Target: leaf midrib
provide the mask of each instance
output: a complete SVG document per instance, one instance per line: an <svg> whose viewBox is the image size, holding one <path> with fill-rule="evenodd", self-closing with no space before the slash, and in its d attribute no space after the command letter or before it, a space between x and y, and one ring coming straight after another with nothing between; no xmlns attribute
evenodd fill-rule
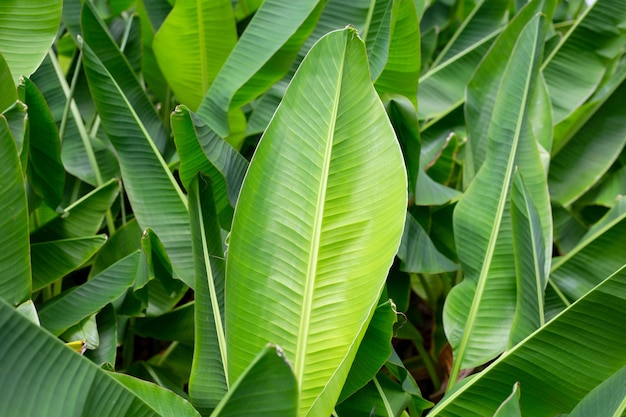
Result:
<svg viewBox="0 0 626 417"><path fill-rule="evenodd" d="M336 85L335 94L327 138L327 144L324 157L324 165L322 169L322 179L320 183L313 226L313 234L310 247L308 269L306 277L297 345L295 358L294 371L300 392L301 392L304 372L306 352L315 285L315 279L317 275L317 268L321 234L329 172L335 126L337 118L340 94L342 86L346 44L344 42L344 52L341 61L338 73L338 81Z"/></svg>

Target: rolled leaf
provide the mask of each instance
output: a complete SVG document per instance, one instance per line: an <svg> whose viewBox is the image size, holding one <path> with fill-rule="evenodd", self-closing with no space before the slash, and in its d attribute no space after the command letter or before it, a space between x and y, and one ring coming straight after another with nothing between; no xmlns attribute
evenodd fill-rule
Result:
<svg viewBox="0 0 626 417"><path fill-rule="evenodd" d="M0 114L0 190L0 210L3 214L0 219L0 297L12 304L16 305L30 298L31 286L31 273L29 239L29 221L25 185L22 168L14 139L4 116Z"/></svg>
<svg viewBox="0 0 626 417"><path fill-rule="evenodd" d="M406 202L406 176L401 151L391 125L370 80L365 49L353 28L331 33L318 42L301 65L271 123L261 140L246 176L235 213L227 258L226 305L226 325L228 346L229 380L235 381L262 347L268 342L280 344L294 369L300 392L299 415L325 415L331 412L377 303L402 232Z"/></svg>

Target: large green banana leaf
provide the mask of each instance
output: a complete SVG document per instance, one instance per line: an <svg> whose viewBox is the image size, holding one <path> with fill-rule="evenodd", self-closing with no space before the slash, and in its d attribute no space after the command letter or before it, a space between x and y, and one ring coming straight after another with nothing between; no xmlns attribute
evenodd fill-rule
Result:
<svg viewBox="0 0 626 417"><path fill-rule="evenodd" d="M265 91L287 73L298 51L314 27L323 8L324 1L316 0L303 0L296 2L289 0L266 0L257 11L218 74L198 109L198 115L206 122L209 127L222 137L226 137L230 131L227 116L230 109L240 107ZM280 20L275 18L281 16Z"/></svg>
<svg viewBox="0 0 626 417"><path fill-rule="evenodd" d="M0 297L12 304L18 304L30 297L31 287L31 274L29 240L29 224L25 185L20 161L15 141L10 131L6 118L0 114L0 191L0 210L3 214L0 218Z"/></svg>
<svg viewBox="0 0 626 417"><path fill-rule="evenodd" d="M189 384L190 398L195 407L205 414L214 409L228 390L227 373L227 347L224 329L224 294L225 266L221 232L218 221L210 179L199 175L191 181L189 192L189 209L192 232L196 280L195 293L195 331L193 364Z"/></svg>
<svg viewBox="0 0 626 417"><path fill-rule="evenodd" d="M550 417L571 411L584 396L626 365L624 350L626 343L626 321L622 318L626 307L626 267L623 267L555 318L499 358L485 370L445 396L428 417L450 416L481 417L492 415L504 399L509 396L511 388L515 382L519 382L521 395L520 404L525 415L536 417Z"/></svg>
<svg viewBox="0 0 626 417"><path fill-rule="evenodd" d="M135 111L125 93L104 65L87 44L83 44L83 61L87 77L98 113L101 118L104 129L117 151L121 167L123 184L140 227L153 229L165 246L173 266L175 275L193 289L194 284L193 273L193 260L191 246L191 234L187 209L187 200L162 157L148 131Z"/></svg>
<svg viewBox="0 0 626 417"><path fill-rule="evenodd" d="M0 337L3 342L0 346L0 365L3 370L0 374L0 415L7 417L40 416L79 417L83 416L104 417L115 416L126 417L170 416L194 417L198 415L189 403L154 386L147 388L128 388L115 380L111 375L64 345L61 341L23 316L4 301L0 299ZM162 411L169 409L175 412L169 413Z"/></svg>
<svg viewBox="0 0 626 417"><path fill-rule="evenodd" d="M162 72L180 102L194 111L198 108L206 92L220 70L237 41L237 33L231 0L214 0L199 2L195 0L181 0L176 2L174 7L154 37L153 50Z"/></svg>
<svg viewBox="0 0 626 417"><path fill-rule="evenodd" d="M575 407L569 415L569 417L605 416L618 417L623 417L626 412L626 373L626 366L624 366L610 377L596 387Z"/></svg>
<svg viewBox="0 0 626 417"><path fill-rule="evenodd" d="M507 27L477 70L475 77L485 78L487 73L492 74L492 80L500 88L487 87L495 93L474 105L492 106L493 111L488 128L484 130L488 147L484 164L457 205L454 212L454 229L458 254L464 273L464 280L450 291L444 307L444 328L454 352L454 364L451 372L449 387L453 386L461 369L479 365L493 358L506 348L515 304L515 276L509 205L509 189L517 165L521 171L532 198L538 209L543 230L550 228L550 215L546 179L535 138L531 135L527 115L542 52L544 19L536 15L520 30L514 25ZM508 49L508 59L496 59ZM531 2L527 8L535 6ZM547 242L544 247L552 247Z"/></svg>
<svg viewBox="0 0 626 417"><path fill-rule="evenodd" d="M607 68L606 62L620 55L626 42L626 3L622 0L597 0L583 13L561 40L558 45L545 60L543 70L551 97L555 124L563 120L590 97L602 80Z"/></svg>
<svg viewBox="0 0 626 417"><path fill-rule="evenodd" d="M30 76L38 67L55 39L61 16L63 0L21 0L17 1L4 1L0 3L0 52L4 57L11 71L15 83L17 84L20 76Z"/></svg>
<svg viewBox="0 0 626 417"><path fill-rule="evenodd" d="M279 344L293 365L300 392L299 415L326 415L331 412L374 310L402 233L406 203L406 175L400 149L391 125L370 80L365 47L353 28L331 33L318 42L301 65L271 123L261 140L244 181L234 218L227 260L226 301L226 331L228 346L228 376L231 383L237 379L259 351L269 342Z"/></svg>
<svg viewBox="0 0 626 417"><path fill-rule="evenodd" d="M3 94L0 94L0 112L3 112L17 101L18 99L16 88L9 68L6 61L0 52L0 92Z"/></svg>

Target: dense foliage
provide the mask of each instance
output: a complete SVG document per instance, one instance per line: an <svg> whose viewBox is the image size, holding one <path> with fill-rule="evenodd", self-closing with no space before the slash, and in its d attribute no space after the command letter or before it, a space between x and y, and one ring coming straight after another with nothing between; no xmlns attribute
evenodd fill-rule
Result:
<svg viewBox="0 0 626 417"><path fill-rule="evenodd" d="M626 416L626 181L626 3L622 0L297 0L21 0L0 3L0 307L0 415L5 416L520 416Z"/></svg>

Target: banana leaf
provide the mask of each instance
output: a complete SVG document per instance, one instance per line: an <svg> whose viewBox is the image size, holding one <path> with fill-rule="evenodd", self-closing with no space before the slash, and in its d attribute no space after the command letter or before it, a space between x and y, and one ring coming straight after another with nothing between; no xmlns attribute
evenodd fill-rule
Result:
<svg viewBox="0 0 626 417"><path fill-rule="evenodd" d="M571 412L583 397L626 365L624 350L626 343L626 322L623 318L623 312L626 307L626 293L622 290L626 284L626 267L622 267L551 321L501 356L486 369L446 395L430 413L428 417L455 416L480 417L491 415L510 394L511 386L518 381L520 388L520 406L525 414L535 417L547 417Z"/></svg>
<svg viewBox="0 0 626 417"><path fill-rule="evenodd" d="M180 102L194 111L198 108L203 98L237 41L237 33L232 6L230 0L207 1L181 0L176 2L174 7L155 35L152 47L162 72Z"/></svg>
<svg viewBox="0 0 626 417"><path fill-rule="evenodd" d="M195 322L194 354L189 386L189 393L192 404L205 415L215 408L228 390L227 346L224 328L224 294L225 266L221 232L218 222L211 183L208 178L198 175L191 182L189 191L190 213L196 276L195 297Z"/></svg>
<svg viewBox="0 0 626 417"><path fill-rule="evenodd" d="M30 76L38 67L55 39L61 18L62 0L21 0L17 1L3 2L0 6L0 39L4 39L0 46L0 52L4 57L11 71L15 84L17 84L20 76Z"/></svg>
<svg viewBox="0 0 626 417"><path fill-rule="evenodd" d="M313 29L323 8L323 0L305 0L295 3L288 0L266 0L257 11L211 85L200 106L197 113L213 131L223 138L229 135L228 115L230 108L239 108L265 91L288 72L298 51ZM282 16L281 20L275 17Z"/></svg>
<svg viewBox="0 0 626 417"><path fill-rule="evenodd" d="M244 181L235 213L228 252L225 301L228 354L228 380L234 382L267 342L279 344L293 365L300 392L299 415L325 415L331 412L375 308L401 237L406 203L406 176L400 148L384 109L371 83L365 50L354 29L346 29L328 34L312 48L293 79L280 106L261 140Z"/></svg>
<svg viewBox="0 0 626 417"><path fill-rule="evenodd" d="M0 376L0 415L8 417L17 417L39 415L54 417L82 416L107 417L111 416L130 417L162 416L161 409L174 409L177 416L194 416L198 415L189 404L181 407L181 399L156 388L152 388L153 395L138 394L115 380L110 374L67 347L59 340L24 317L4 301L0 299L0 338L4 341L0 346L0 361L3 371Z"/></svg>
<svg viewBox="0 0 626 417"><path fill-rule="evenodd" d="M191 246L191 234L187 209L187 199L180 188L158 150L153 139L148 132L142 121L134 110L129 99L111 74L87 44L82 44L83 62L96 107L101 118L103 127L116 150L119 158L123 183L139 225L143 229L149 228L153 229L165 246L173 266L175 275L193 289L193 260Z"/></svg>
<svg viewBox="0 0 626 417"><path fill-rule="evenodd" d="M545 175L535 139L530 133L527 115L534 82L537 78L543 43L543 28L545 21L537 14L520 31L516 25L508 26L478 68L475 77L485 78L488 72L498 88L482 86L496 94L487 97L489 104L479 101L474 105L493 105L493 115L489 121L489 128L485 130L488 147L484 164L454 209L454 229L458 254L464 273L464 280L450 291L444 307L444 328L454 352L454 363L451 371L449 389L454 385L461 369L479 365L495 357L506 348L515 305L515 277L509 206L509 191L516 165L523 174L532 199L538 207L542 229L551 228L550 211ZM509 46L510 56L505 60L495 59ZM545 248L550 248L551 236L547 233ZM537 3L530 3L527 8L533 7Z"/></svg>
<svg viewBox="0 0 626 417"><path fill-rule="evenodd" d="M573 26L562 38L557 46L545 60L542 68L548 87L552 103L555 123L561 122L592 95L604 77L607 66L606 62L621 54L626 41L624 30L626 23L626 3L621 0L598 0L588 7L575 22Z"/></svg>
<svg viewBox="0 0 626 417"><path fill-rule="evenodd" d="M31 273L29 239L29 224L25 185L20 161L15 141L10 131L5 117L0 114L0 190L0 210L3 214L0 220L0 297L10 303L16 305L30 298L31 288Z"/></svg>

